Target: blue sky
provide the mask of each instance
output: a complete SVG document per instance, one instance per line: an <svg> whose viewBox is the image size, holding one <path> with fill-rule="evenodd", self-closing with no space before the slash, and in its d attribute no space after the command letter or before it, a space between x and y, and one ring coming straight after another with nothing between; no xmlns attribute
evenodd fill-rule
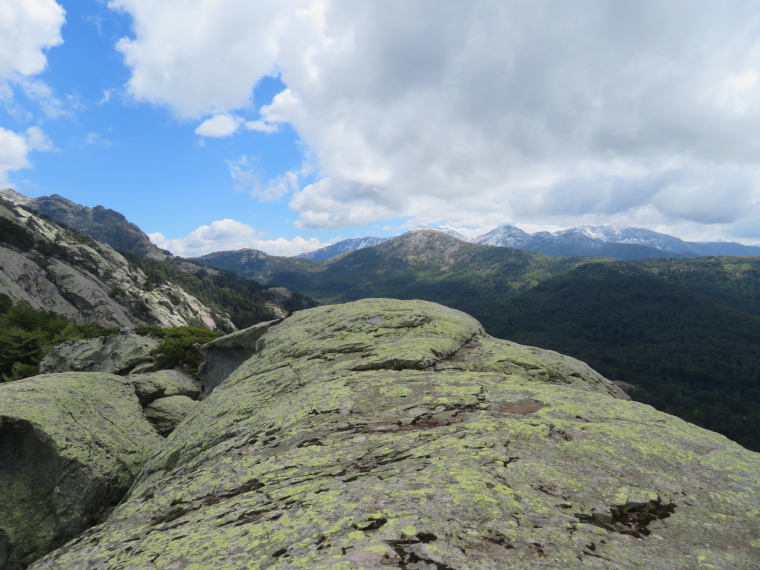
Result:
<svg viewBox="0 0 760 570"><path fill-rule="evenodd" d="M694 240L760 241L760 15L751 2L636 1L570 0L482 0L445 4L432 0L368 2L341 0L215 0L0 0L0 184L34 197L56 193L87 206L103 205L121 212L163 246L182 256L250 246L275 254L293 255L345 237L392 235L418 224L449 225L477 235L506 222L529 230L603 224L644 227Z"/></svg>

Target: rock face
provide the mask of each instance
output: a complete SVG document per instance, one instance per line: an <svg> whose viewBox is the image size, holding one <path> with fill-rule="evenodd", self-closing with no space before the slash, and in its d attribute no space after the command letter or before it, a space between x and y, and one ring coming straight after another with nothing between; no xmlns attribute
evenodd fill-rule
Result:
<svg viewBox="0 0 760 570"><path fill-rule="evenodd" d="M26 567L30 562L84 531L121 499L152 450L162 439L146 419L132 386L126 379L110 374L84 373L68 373L41 376L0 385L0 569Z"/></svg>
<svg viewBox="0 0 760 570"><path fill-rule="evenodd" d="M83 206L56 194L35 198L30 198L11 190L7 189L0 191L0 198L22 205L28 209L48 216L54 221L76 231L87 235L116 249L127 251L150 258L163 260L171 254L157 247L138 226L130 222L120 213L102 206L91 208Z"/></svg>
<svg viewBox="0 0 760 570"><path fill-rule="evenodd" d="M723 437L629 400L618 388L576 360L487 337L478 323L466 315L431 303L372 299L299 312L270 328L256 341L254 354L201 402L149 460L127 497L105 522L34 564L33 568L395 568L481 569L588 568L611 569L756 568L760 555L760 458Z"/></svg>
<svg viewBox="0 0 760 570"><path fill-rule="evenodd" d="M25 302L35 309L52 311L76 322L90 323L102 326L134 327L142 325L177 326L196 324L213 329L234 330L234 326L227 317L214 312L181 288L169 283L163 283L153 287L149 286L147 276L109 246L67 229L34 214L23 206L0 205L0 291L9 296L14 303Z"/></svg>
<svg viewBox="0 0 760 570"><path fill-rule="evenodd" d="M145 408L145 416L154 426L160 435L165 436L169 435L177 426L193 409L198 403L187 396L177 395L155 400Z"/></svg>
<svg viewBox="0 0 760 570"><path fill-rule="evenodd" d="M128 380L133 384L136 395L144 407L157 399L175 396L186 396L192 399L197 399L201 392L201 387L196 380L176 370L162 370L153 372L128 375Z"/></svg>
<svg viewBox="0 0 760 570"><path fill-rule="evenodd" d="M221 337L202 346L203 361L198 372L198 376L203 386L204 395L208 395L238 368L256 353L259 340L266 331L280 321L276 320L261 323L240 331Z"/></svg>
<svg viewBox="0 0 760 570"><path fill-rule="evenodd" d="M43 359L40 364L40 373L50 373L72 371L82 371L103 372L124 375L151 367L156 362L149 352L160 344L159 340L152 337L142 336L129 331L125 331L116 334L85 340L67 341L53 348Z"/></svg>

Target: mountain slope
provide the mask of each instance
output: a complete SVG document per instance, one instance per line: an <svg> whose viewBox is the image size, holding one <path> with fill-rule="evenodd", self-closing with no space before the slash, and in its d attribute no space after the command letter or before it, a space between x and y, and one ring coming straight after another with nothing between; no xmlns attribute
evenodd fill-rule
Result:
<svg viewBox="0 0 760 570"><path fill-rule="evenodd" d="M645 387L631 395L723 433L751 448L760 450L760 419L754 410L760 410L760 358L757 331L760 307L760 258L653 259L630 262L595 260L591 258L554 258L522 250L465 243L437 231L408 233L378 245L329 260L294 266L262 254L244 270L259 279L272 279L326 302L345 302L372 296L430 300L467 312L480 320L490 334L556 350L591 362L610 377Z"/></svg>
<svg viewBox="0 0 760 570"><path fill-rule="evenodd" d="M623 260L632 260L650 258L677 257L693 257L700 254L687 246L680 248L673 244L681 240L646 230L638 230L634 228L627 228L620 233L607 226L574 228L555 233L541 232L530 234L513 226L508 225L499 227L475 239L475 243L505 247L512 247L557 256L586 256L607 257ZM651 235L662 236L659 241Z"/></svg>
<svg viewBox="0 0 760 570"><path fill-rule="evenodd" d="M587 264L567 274L554 277L511 299L490 331L494 335L566 353L585 361L609 378L624 381L640 387L630 395L664 411L720 432L751 449L760 450L760 337L760 317L733 310L695 293L687 291L632 265L610 264Z"/></svg>
<svg viewBox="0 0 760 570"><path fill-rule="evenodd" d="M30 212L22 207L6 203L0 206L0 289L15 303L24 302L36 309L52 311L76 322L108 326L124 326L133 327L142 325L181 326L192 324L213 329L230 330L234 328L226 316L209 308L181 288L169 283L159 283L147 288L147 275L129 264L125 258L107 245L61 227Z"/></svg>
<svg viewBox="0 0 760 570"><path fill-rule="evenodd" d="M28 210L47 216L55 222L111 246L115 249L127 251L155 259L166 259L170 254L154 245L143 231L136 225L130 222L120 213L99 205L92 209L78 204L56 194L35 198L30 198L9 189L0 191L0 198L15 204L24 206Z"/></svg>
<svg viewBox="0 0 760 570"><path fill-rule="evenodd" d="M329 246L324 247L314 251L301 254L296 257L308 259L314 261L319 261L332 258L347 252L375 246L390 238L368 237L363 238L356 238L343 240Z"/></svg>

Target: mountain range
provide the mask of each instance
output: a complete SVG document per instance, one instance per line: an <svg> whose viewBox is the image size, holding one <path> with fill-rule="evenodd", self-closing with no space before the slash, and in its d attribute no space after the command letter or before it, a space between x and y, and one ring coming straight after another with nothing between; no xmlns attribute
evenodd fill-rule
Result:
<svg viewBox="0 0 760 570"><path fill-rule="evenodd" d="M659 258L630 261L585 257L555 257L518 249L468 243L438 231L413 231L370 247L321 261L271 256L250 249L203 255L198 261L267 283L275 283L304 293L323 303L342 303L369 297L430 300L467 312L480 320L490 334L557 351L585 360L606 376L633 387L631 397L724 434L752 449L760 449L760 354L756 348L760 343L760 257Z"/></svg>
<svg viewBox="0 0 760 570"><path fill-rule="evenodd" d="M617 229L610 226L583 226L555 232L539 232L531 234L513 225L503 225L475 238L469 239L452 228L417 226L412 231L432 230L442 232L464 242L520 249L555 256L581 256L604 257L623 260L633 260L651 258L681 258L729 255L740 256L760 256L760 247L744 245L732 242L688 242L672 236L641 228L630 228ZM391 238L366 237L344 240L312 252L301 254L300 257L317 261L331 258L346 252L375 246Z"/></svg>
<svg viewBox="0 0 760 570"><path fill-rule="evenodd" d="M431 300L465 311L479 319L490 334L526 342L581 358L631 390L632 397L724 434L752 449L760 449L760 355L755 348L760 341L756 333L760 316L760 257L694 257L694 244L645 230L613 230L605 227L563 231L558 239L594 244L599 256L551 256L515 248L472 243L448 229L431 231L423 228L372 245L366 240L358 245L368 246L317 262L306 258L272 256L250 249L214 253L189 261L154 249L152 257L121 251L128 263L146 275L138 288L147 289L177 284L221 310L225 307L236 326L244 326L311 305L311 298L323 303L340 303L370 297ZM68 223L92 231L97 229L94 212L68 205L65 198L57 197L58 206L35 220L68 212ZM598 245L614 239L647 243L608 243L612 247L667 252L668 257L616 262ZM504 243L534 238L509 225L488 233L488 240ZM115 212L113 225L134 236L135 227ZM104 237L120 245L126 242L117 231Z"/></svg>

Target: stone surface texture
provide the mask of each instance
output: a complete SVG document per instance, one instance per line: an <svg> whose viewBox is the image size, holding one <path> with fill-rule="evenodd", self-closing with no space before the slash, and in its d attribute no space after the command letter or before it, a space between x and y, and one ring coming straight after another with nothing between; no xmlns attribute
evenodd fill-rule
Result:
<svg viewBox="0 0 760 570"><path fill-rule="evenodd" d="M7 207L0 204L0 216L4 224L11 223L27 234L34 244L26 247L15 246L5 243L0 247L0 288L14 303L25 302L35 309L52 311L77 322L94 324L106 327L135 327L143 325L156 325L166 327L199 324L212 329L235 330L234 326L227 317L216 313L179 287L167 282L150 288L146 275L108 245L62 227L27 210L23 206Z"/></svg>
<svg viewBox="0 0 760 570"><path fill-rule="evenodd" d="M154 364L155 360L150 354L151 350L159 346L160 341L154 337L144 336L128 331L124 331L114 334L91 339L67 341L53 348L43 359L40 364L40 372L44 374L71 371L80 371L103 372L124 375L128 374L134 369Z"/></svg>
<svg viewBox="0 0 760 570"><path fill-rule="evenodd" d="M197 399L201 392L201 386L197 380L177 370L160 370L160 371L136 374L130 374L127 379L133 384L136 393L142 405L146 406L156 399L174 396L186 396L192 399Z"/></svg>
<svg viewBox="0 0 760 570"><path fill-rule="evenodd" d="M247 360L257 352L257 344L262 335L280 320L275 320L261 323L216 339L202 346L201 350L203 357L203 361L198 371L198 376L203 386L204 396L209 394Z"/></svg>
<svg viewBox="0 0 760 570"><path fill-rule="evenodd" d="M165 436L169 435L197 404L197 402L186 396L178 395L156 399L150 403L144 410L146 418L152 423L160 435Z"/></svg>
<svg viewBox="0 0 760 570"><path fill-rule="evenodd" d="M131 384L124 378L109 374L79 372L45 375L0 385L0 568L26 567L28 563L84 531L123 497L152 450L162 439L145 417Z"/></svg>
<svg viewBox="0 0 760 570"><path fill-rule="evenodd" d="M268 330L256 343L256 353L201 402L149 459L129 495L103 523L35 563L33 568L354 569L391 567L409 569L683 569L688 568L757 569L760 559L760 457L721 436L629 400L619 389L580 362L551 353L489 338L474 318L427 302L372 299L298 312Z"/></svg>

